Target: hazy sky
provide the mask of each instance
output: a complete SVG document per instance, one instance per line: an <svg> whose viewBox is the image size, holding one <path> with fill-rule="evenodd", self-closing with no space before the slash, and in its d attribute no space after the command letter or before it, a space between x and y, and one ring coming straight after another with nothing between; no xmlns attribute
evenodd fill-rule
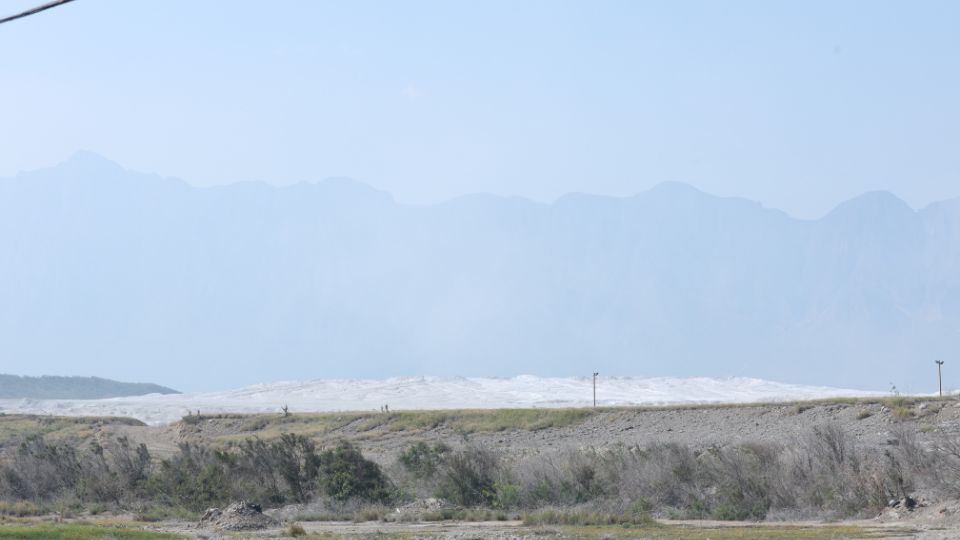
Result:
<svg viewBox="0 0 960 540"><path fill-rule="evenodd" d="M279 184L346 175L394 193L402 201L433 201L478 191L548 200L573 190L626 196L666 180L686 181L715 194L745 196L802 217L817 217L842 200L871 189L890 189L916 207L960 194L960 2L681 2L525 1L232 2L82 0L0 27L0 176L56 163L78 149L92 149L130 168L180 177L199 186L254 179ZM4 0L2 15L36 4L41 0Z"/></svg>

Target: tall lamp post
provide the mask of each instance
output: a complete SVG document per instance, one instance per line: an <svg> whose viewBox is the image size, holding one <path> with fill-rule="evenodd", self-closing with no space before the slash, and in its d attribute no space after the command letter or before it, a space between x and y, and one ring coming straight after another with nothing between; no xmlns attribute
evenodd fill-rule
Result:
<svg viewBox="0 0 960 540"><path fill-rule="evenodd" d="M593 407L596 408L596 383L597 377L599 373L597 372L593 372Z"/></svg>
<svg viewBox="0 0 960 540"><path fill-rule="evenodd" d="M938 372L939 394L942 399L943 394L942 393L942 366L945 362L941 360L935 360L938 367Z"/></svg>

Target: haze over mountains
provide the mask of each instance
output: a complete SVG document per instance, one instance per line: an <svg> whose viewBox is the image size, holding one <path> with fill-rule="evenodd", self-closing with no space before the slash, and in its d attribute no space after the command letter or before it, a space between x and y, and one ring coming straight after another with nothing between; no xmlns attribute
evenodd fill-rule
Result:
<svg viewBox="0 0 960 540"><path fill-rule="evenodd" d="M248 183L200 190L177 180L128 171L96 155L81 152L60 165L0 180L0 352L10 371L30 373L99 373L122 379L151 380L186 390L225 388L281 379L410 375L575 375L591 373L661 376L746 376L798 383L886 390L892 383L905 392L936 390L935 359L946 359L945 386L950 387L950 362L960 340L960 198L915 211L889 192L873 192L844 203L818 221L799 220L747 200L713 197L684 184L667 183L628 199L572 194L550 204L486 195L467 196L430 206L396 204L388 194L345 179L280 188Z"/></svg>

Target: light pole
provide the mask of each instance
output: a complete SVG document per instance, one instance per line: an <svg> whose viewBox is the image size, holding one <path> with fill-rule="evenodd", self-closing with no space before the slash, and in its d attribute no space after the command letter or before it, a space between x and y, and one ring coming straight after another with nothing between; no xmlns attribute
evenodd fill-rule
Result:
<svg viewBox="0 0 960 540"><path fill-rule="evenodd" d="M596 408L596 383L597 377L599 373L597 372L593 372L593 407Z"/></svg>
<svg viewBox="0 0 960 540"><path fill-rule="evenodd" d="M941 360L935 360L938 367L938 375L939 391L939 395L942 399L943 394L942 393L942 366L945 362Z"/></svg>

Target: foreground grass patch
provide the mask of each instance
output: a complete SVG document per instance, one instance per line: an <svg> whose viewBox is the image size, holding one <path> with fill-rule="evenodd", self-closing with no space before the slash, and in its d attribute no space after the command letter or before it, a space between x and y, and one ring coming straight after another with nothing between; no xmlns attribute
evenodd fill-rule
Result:
<svg viewBox="0 0 960 540"><path fill-rule="evenodd" d="M663 527L647 514L615 514L592 512L577 512L549 509L524 515L523 520L524 525L530 526L553 525L594 526L603 526L618 525L625 528L640 527L647 529Z"/></svg>
<svg viewBox="0 0 960 540"><path fill-rule="evenodd" d="M637 538L656 540L754 540L766 539L783 540L856 539L900 538L916 531L901 529L877 529L854 526L788 526L772 525L713 527L679 526L639 527L623 525L619 527L601 526L564 527L563 537L580 538L616 538L620 539Z"/></svg>
<svg viewBox="0 0 960 540"><path fill-rule="evenodd" d="M103 539L120 540L148 540L179 539L184 537L179 535L124 527L99 526L87 524L66 524L60 525L48 524L29 526L0 526L0 539L22 539L26 540L39 539L64 540L99 540Z"/></svg>

